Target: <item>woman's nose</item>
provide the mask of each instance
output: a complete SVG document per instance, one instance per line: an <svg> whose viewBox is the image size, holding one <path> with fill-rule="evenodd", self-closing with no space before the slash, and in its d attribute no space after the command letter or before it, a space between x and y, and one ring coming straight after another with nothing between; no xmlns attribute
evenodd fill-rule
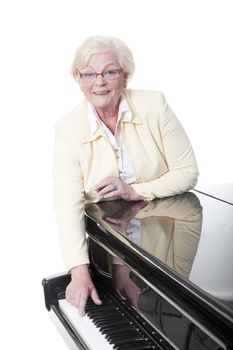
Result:
<svg viewBox="0 0 233 350"><path fill-rule="evenodd" d="M106 82L102 75L100 74L98 74L96 78L96 83L95 81L96 85L100 86L99 85L101 86L106 84Z"/></svg>

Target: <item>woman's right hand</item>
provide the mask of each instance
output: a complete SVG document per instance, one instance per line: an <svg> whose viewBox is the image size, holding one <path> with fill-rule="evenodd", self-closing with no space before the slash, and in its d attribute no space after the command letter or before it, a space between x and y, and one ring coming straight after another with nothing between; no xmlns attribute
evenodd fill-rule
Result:
<svg viewBox="0 0 233 350"><path fill-rule="evenodd" d="M102 303L99 297L90 275L89 270L88 264L82 264L84 265L77 266L71 269L71 281L66 289L66 298L68 302L77 307L81 316L85 315L85 307L88 296L90 296L95 304L99 305Z"/></svg>

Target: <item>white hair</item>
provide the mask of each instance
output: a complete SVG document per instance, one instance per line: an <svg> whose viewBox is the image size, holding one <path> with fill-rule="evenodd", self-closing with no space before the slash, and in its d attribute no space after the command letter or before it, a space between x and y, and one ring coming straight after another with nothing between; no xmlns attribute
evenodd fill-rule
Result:
<svg viewBox="0 0 233 350"><path fill-rule="evenodd" d="M101 36L97 35L98 36L92 36L86 39L78 48L76 52L72 64L71 69L71 73L75 78L78 71L86 67L92 55L102 53L110 52L114 54L119 64L127 76L127 81L131 78L133 74L135 69L135 65L132 53L131 51L123 41L118 38L114 37Z"/></svg>

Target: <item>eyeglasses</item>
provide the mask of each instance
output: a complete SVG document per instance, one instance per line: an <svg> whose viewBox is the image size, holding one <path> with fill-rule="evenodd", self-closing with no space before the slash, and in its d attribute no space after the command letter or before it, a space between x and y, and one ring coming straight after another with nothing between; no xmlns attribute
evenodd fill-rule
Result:
<svg viewBox="0 0 233 350"><path fill-rule="evenodd" d="M81 79L86 83L91 83L97 79L98 75L102 75L100 76L106 81L110 81L114 80L119 79L120 75L120 74L122 71L122 69L110 69L112 70L107 70L99 73L93 72L87 72L83 73L79 72Z"/></svg>

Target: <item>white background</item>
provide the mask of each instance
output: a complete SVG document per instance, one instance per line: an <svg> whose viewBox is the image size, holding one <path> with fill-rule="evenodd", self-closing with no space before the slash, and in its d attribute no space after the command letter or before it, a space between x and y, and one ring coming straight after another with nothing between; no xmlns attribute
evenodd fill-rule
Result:
<svg viewBox="0 0 233 350"><path fill-rule="evenodd" d="M194 147L200 170L200 184L224 183L232 181L233 168L232 163L232 124L233 110L232 97L233 67L232 39L233 27L231 1L183 0L148 0L140 1L120 0L116 1L106 0L89 1L67 0L6 0L0 2L0 87L1 91L0 114L1 223L1 291L0 308L2 321L0 347L6 349L67 349L62 340L51 323L43 303L42 278L64 270L58 246L53 203L52 159L53 153L53 124L73 108L82 97L69 73L72 59L78 45L89 35L101 34L117 36L124 40L132 50L136 61L136 73L130 84L131 88L162 90L172 108L184 126ZM2 346L4 339L8 345Z"/></svg>

